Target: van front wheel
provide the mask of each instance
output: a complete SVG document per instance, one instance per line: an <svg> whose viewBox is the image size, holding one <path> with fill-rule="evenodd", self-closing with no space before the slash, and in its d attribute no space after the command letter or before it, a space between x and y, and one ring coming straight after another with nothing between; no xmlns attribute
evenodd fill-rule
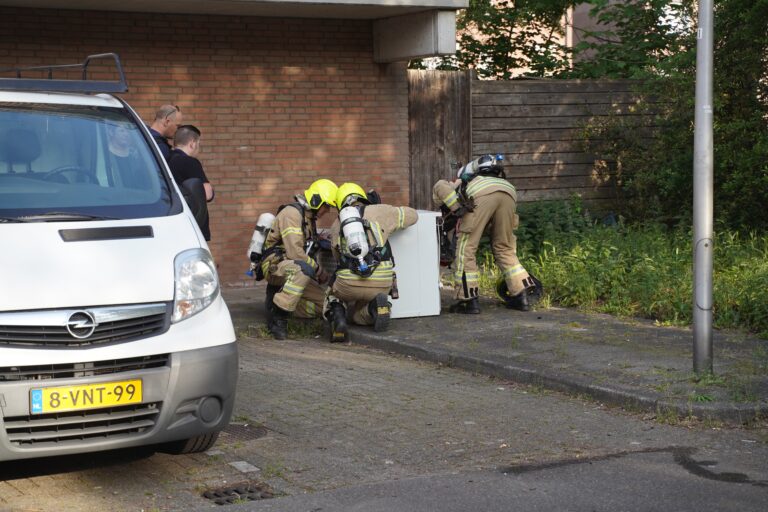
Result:
<svg viewBox="0 0 768 512"><path fill-rule="evenodd" d="M206 434L183 440L166 443L162 448L162 451L171 454L177 455L203 452L209 450L215 443L219 435L219 431Z"/></svg>

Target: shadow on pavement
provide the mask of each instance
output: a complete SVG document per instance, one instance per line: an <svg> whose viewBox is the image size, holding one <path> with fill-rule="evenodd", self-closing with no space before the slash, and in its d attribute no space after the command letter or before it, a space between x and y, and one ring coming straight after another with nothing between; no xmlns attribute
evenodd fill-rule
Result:
<svg viewBox="0 0 768 512"><path fill-rule="evenodd" d="M124 449L73 455L30 459L5 462L0 462L0 481L5 481L81 471L95 469L102 469L114 466L119 466L151 457L156 451L157 447L138 447Z"/></svg>
<svg viewBox="0 0 768 512"><path fill-rule="evenodd" d="M692 333L690 329L657 326L650 320L617 318L604 314L586 313L567 308L540 308L524 313L508 310L492 299L481 299L481 315L449 314L446 307L452 300L444 292L442 315L392 320L388 332L374 332L370 327L350 326L350 342L443 365L535 386L592 398L601 402L651 414L665 422L674 422L691 417L741 424L762 420L768 407L768 341L738 331L714 330L714 375L698 378L692 371ZM222 290L239 335L252 336L264 325L264 286Z"/></svg>

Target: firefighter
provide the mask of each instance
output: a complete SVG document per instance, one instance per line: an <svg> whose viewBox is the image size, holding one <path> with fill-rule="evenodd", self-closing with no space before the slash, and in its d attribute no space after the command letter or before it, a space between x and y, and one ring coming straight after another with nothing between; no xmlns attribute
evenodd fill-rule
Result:
<svg viewBox="0 0 768 512"><path fill-rule="evenodd" d="M345 183L339 187L336 198L336 206L339 211L339 218L331 228L331 244L338 265L331 286L328 291L325 307L325 317L330 323L330 342L348 340L347 327L347 307L352 322L361 325L372 325L376 332L387 330L391 305L388 298L395 281L394 267L395 263L388 240L392 233L415 224L418 218L417 210L407 207L399 207L383 204L373 204L359 184Z"/></svg>
<svg viewBox="0 0 768 512"><path fill-rule="evenodd" d="M268 319L268 329L275 339L285 339L287 335L287 324L290 314L300 318L315 318L321 316L325 293L321 285L327 277L314 258L319 246L320 239L317 233L316 219L336 204L337 185L329 179L319 179L301 194L295 196L295 202L284 205L279 208L264 244L264 251L260 264L260 270L267 283L267 293L265 303Z"/></svg>
<svg viewBox="0 0 768 512"><path fill-rule="evenodd" d="M526 311L530 309L528 294L536 289L537 283L521 264L516 253L516 238L513 231L518 227L519 218L516 212L517 193L514 187L506 180L503 170L503 155L483 155L459 169L455 181L440 180L433 186L433 200L443 210L447 225L454 222L457 237L455 266L453 275L457 302L449 308L451 313L479 314L479 275L476 260L476 254L481 237L486 228L490 229L492 251L496 261L501 270L506 289L502 298L508 308Z"/></svg>

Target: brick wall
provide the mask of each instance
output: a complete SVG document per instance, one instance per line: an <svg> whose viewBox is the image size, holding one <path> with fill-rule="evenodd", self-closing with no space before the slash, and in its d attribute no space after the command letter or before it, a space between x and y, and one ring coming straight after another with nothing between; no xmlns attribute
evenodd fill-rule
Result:
<svg viewBox="0 0 768 512"><path fill-rule="evenodd" d="M79 62L88 54L115 51L122 60L131 91L124 98L148 122L158 106L167 102L181 106L185 123L195 124L204 132L200 159L216 191L216 200L210 206L212 238L211 246L224 286L247 286L245 253L255 220L262 211L273 211L320 176L340 182L351 181L380 190L388 203L408 204L408 108L407 83L403 67L376 65L372 59L371 22L356 20L321 20L166 14L146 14L5 8L0 7L0 66Z"/></svg>

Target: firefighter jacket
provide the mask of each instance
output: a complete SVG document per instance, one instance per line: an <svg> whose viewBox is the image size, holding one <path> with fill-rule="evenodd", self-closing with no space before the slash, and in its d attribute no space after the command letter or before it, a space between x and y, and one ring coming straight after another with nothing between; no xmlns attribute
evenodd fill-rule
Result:
<svg viewBox="0 0 768 512"><path fill-rule="evenodd" d="M340 223L338 218L331 227L331 239L335 260L341 263L336 272L336 279L342 279L352 286L391 285L394 273L394 260L387 242L392 233L415 224L418 218L418 214L415 209L408 207L398 207L382 204L366 205L362 208L361 216L366 224L366 232L368 237L369 253L374 255L379 260L372 273L368 276L360 275L342 264L351 257L344 255L346 251L346 242L340 230Z"/></svg>
<svg viewBox="0 0 768 512"><path fill-rule="evenodd" d="M298 203L291 203L280 208L276 216L271 230L265 242L265 254L267 254L262 263L265 273L270 264L285 259L304 262L310 265L313 269L317 270L318 266L314 258L308 255L306 251L306 242L313 238L311 218L309 209L304 208Z"/></svg>
<svg viewBox="0 0 768 512"><path fill-rule="evenodd" d="M495 177L478 175L468 182L460 182L462 181L449 182L445 180L441 180L436 183L433 188L433 201L438 205L443 204L452 212L458 210L462 205L467 206L471 206L471 199L499 191L502 191L508 194L517 202L517 194L515 188L506 179Z"/></svg>

